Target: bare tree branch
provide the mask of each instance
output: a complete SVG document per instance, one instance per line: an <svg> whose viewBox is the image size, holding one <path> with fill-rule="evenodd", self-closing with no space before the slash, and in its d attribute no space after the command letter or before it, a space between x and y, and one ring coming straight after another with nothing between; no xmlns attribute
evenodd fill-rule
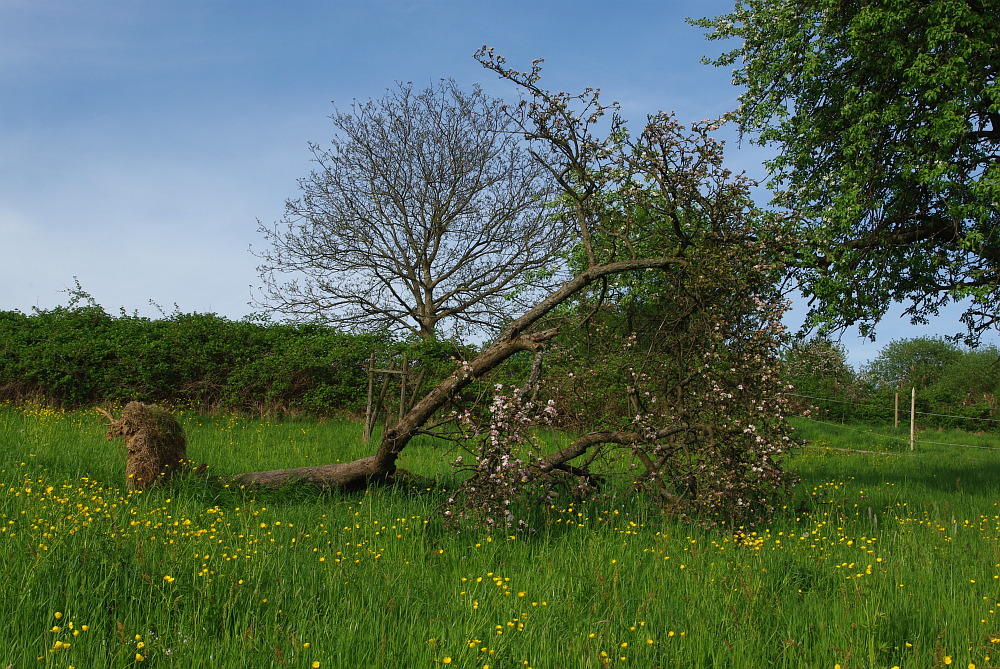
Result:
<svg viewBox="0 0 1000 669"><path fill-rule="evenodd" d="M353 103L351 112L331 116L338 134L329 147L310 146L318 168L299 182L302 197L287 202L284 219L272 226L258 226L270 247L258 254L264 287L257 303L299 318L319 319L354 330L382 327L407 330L428 339L445 324L493 333L537 293L558 283L556 254L565 248L569 227L551 214L552 179L525 149L500 103L476 88L470 93L461 92L452 80L419 92L404 83L381 99Z"/></svg>

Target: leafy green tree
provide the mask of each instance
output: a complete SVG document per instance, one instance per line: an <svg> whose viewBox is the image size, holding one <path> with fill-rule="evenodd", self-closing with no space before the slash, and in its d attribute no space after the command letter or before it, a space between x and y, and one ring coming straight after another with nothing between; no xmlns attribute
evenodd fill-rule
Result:
<svg viewBox="0 0 1000 669"><path fill-rule="evenodd" d="M782 357L787 377L795 382L797 388L823 389L840 384L851 383L855 378L854 370L847 362L844 346L821 335L807 339L797 339L785 350Z"/></svg>
<svg viewBox="0 0 1000 669"><path fill-rule="evenodd" d="M866 373L877 388L898 390L914 387L919 391L928 388L938 381L949 367L962 358L963 351L959 346L942 338L928 337L894 340L884 347L866 369Z"/></svg>
<svg viewBox="0 0 1000 669"><path fill-rule="evenodd" d="M738 0L731 14L691 21L709 30L709 40L740 39L740 45L708 63L733 68L733 83L744 89L732 118L761 145L777 147L779 155L768 163L776 202L796 214L805 245L795 272L804 290L815 297L813 321L836 327L857 324L868 335L893 301L904 302L913 321L922 322L949 302L962 301L969 344L1000 319L1000 238L997 234L1000 189L1000 90L995 83L1000 63L1000 5L994 0Z"/></svg>
<svg viewBox="0 0 1000 669"><path fill-rule="evenodd" d="M995 345L975 350L963 352L961 356L945 368L934 386L935 394L944 402L954 405L985 402L992 407L996 407L997 394L1000 389L1000 350Z"/></svg>

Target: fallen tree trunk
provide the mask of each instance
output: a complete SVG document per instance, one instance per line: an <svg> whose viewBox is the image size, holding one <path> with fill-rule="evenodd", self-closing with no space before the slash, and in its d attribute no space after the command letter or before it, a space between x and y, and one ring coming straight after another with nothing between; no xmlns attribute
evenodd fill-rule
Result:
<svg viewBox="0 0 1000 669"><path fill-rule="evenodd" d="M567 281L510 324L496 342L443 380L409 410L395 426L385 432L375 455L347 463L243 474L232 478L244 484L276 486L294 480L303 480L323 488L354 489L363 487L374 481L390 481L396 471L396 460L409 441L422 429L437 411L477 378L489 372L520 351L538 351L559 332L556 328L530 333L526 331L562 303L601 277L624 273L687 264L686 260L671 256L655 258L638 258L589 267ZM639 434L623 433L634 441L639 439ZM572 459L567 451L564 461ZM587 442L591 446L597 442Z"/></svg>
<svg viewBox="0 0 1000 669"><path fill-rule="evenodd" d="M497 342L481 353L439 384L409 411L396 426L384 434L375 457L378 470L391 475L399 453L434 413L477 377L491 370L519 351L537 351L558 333L557 328L525 334L527 330L561 304L600 278L628 272L662 268L688 264L685 259L672 256L654 258L638 258L588 267L566 282L508 325Z"/></svg>
<svg viewBox="0 0 1000 669"><path fill-rule="evenodd" d="M304 481L325 489L354 489L363 487L374 481L389 481L396 472L396 460L407 444L448 401L479 377L489 372L520 351L540 351L545 343L555 337L558 332L556 328L528 333L528 329L559 305L600 278L621 273L687 264L685 259L669 256L656 258L638 258L589 267L567 281L510 324L496 342L443 380L409 410L395 426L385 432L375 455L344 463L239 474L227 479L242 484L275 487L294 481ZM629 433L600 433L619 443L639 440L640 435ZM598 441L593 437L585 438L574 446L581 454ZM572 446L558 457L564 463L571 458ZM553 460L552 467L560 465Z"/></svg>
<svg viewBox="0 0 1000 669"><path fill-rule="evenodd" d="M276 488L295 482L302 482L312 484L323 490L336 489L346 490L359 489L377 481L386 482L392 478L376 468L374 455L350 462L238 474L224 479L245 485Z"/></svg>

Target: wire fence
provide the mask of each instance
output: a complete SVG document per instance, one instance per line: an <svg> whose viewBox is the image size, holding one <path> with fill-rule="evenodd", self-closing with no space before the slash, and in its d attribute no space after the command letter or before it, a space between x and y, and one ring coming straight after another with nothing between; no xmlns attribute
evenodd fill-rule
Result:
<svg viewBox="0 0 1000 669"><path fill-rule="evenodd" d="M892 441L898 441L913 449L918 445L934 445L985 450L1000 450L1000 446L988 446L965 443L944 442L922 439L914 437L912 441L907 437L886 434L859 429L846 424L820 420L807 415L801 415L799 418L815 423L855 432L871 437L876 437ZM790 397L855 406L862 406L872 409L884 410L894 415L898 408L896 404L889 406L878 402L826 397L794 393L787 393ZM912 411L915 415L954 419L962 421L977 421L989 423L1000 423L1000 419L977 417L958 414L917 411ZM892 451L871 451L858 449L836 448L824 446L806 446L812 448L822 448L839 451L891 455L911 455L914 453L900 453Z"/></svg>
<svg viewBox="0 0 1000 669"><path fill-rule="evenodd" d="M895 407L871 401L863 401L824 397L793 393L785 393L789 396L820 401L844 404L852 406L862 406L890 411L894 411ZM995 423L1000 423L1000 419L977 417L959 414L950 414L920 411L915 411L916 414L920 415L949 418L961 420L978 421L983 421Z"/></svg>

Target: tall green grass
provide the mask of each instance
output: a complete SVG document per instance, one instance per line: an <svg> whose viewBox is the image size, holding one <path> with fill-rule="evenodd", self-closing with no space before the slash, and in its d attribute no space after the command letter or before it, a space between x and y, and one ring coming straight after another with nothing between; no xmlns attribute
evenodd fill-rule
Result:
<svg viewBox="0 0 1000 669"><path fill-rule="evenodd" d="M548 510L535 533L445 532L435 510L453 485L450 446L425 440L408 447L401 465L429 479L426 485L338 495L293 486L279 491L253 491L188 477L165 489L138 493L125 491L122 445L104 441L97 413L2 407L0 416L0 666L29 667L343 667L347 666L566 667L896 667L992 666L1000 637L1000 452L928 444L913 454L876 435L802 422L800 430L814 442L787 463L804 477L787 509L768 526L703 530L671 521L613 486L600 498L584 503L563 502ZM343 461L371 453L360 441L360 427L351 423L269 422L182 414L192 459L220 474Z"/></svg>

